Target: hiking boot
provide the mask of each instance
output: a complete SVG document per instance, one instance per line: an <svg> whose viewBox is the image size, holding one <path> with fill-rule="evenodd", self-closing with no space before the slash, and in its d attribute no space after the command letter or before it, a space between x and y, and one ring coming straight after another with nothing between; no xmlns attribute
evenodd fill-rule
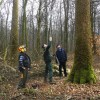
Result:
<svg viewBox="0 0 100 100"><path fill-rule="evenodd" d="M44 79L44 83L47 83L47 79Z"/></svg>
<svg viewBox="0 0 100 100"><path fill-rule="evenodd" d="M65 76L66 78L68 74L66 72Z"/></svg>
<svg viewBox="0 0 100 100"><path fill-rule="evenodd" d="M50 84L55 84L57 83L53 81L49 81Z"/></svg>
<svg viewBox="0 0 100 100"><path fill-rule="evenodd" d="M17 89L21 89L26 87L25 86L17 86Z"/></svg>

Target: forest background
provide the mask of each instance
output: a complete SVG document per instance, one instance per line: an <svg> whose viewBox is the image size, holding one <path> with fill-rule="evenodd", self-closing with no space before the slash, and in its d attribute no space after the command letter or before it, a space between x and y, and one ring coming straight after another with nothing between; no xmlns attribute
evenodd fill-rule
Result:
<svg viewBox="0 0 100 100"><path fill-rule="evenodd" d="M0 59L1 67L0 65L1 72L0 79L2 86L1 90L3 89L0 94L4 98L8 97L6 93L6 90L13 98L14 95L15 99L16 97L13 93L13 96L8 91L9 89L12 90L16 84L11 81L13 77L14 78L18 76L14 73L16 73L18 65L18 46L22 44L26 45L28 54L31 58L32 62L32 68L35 70L32 70L32 76L41 76L44 66L43 60L42 55L43 57L43 51L41 47L43 43L48 43L48 40L49 36L53 36L53 40L51 50L51 55L55 54L56 49L56 45L59 43L61 44L64 49L65 47L66 53L67 51L68 57L67 68L71 69L73 65L73 62L75 50L76 40L75 27L76 23L75 16L76 1L74 0L20 0L18 3L18 0L1 0L0 3ZM93 58L94 58L93 62L95 71L97 74L97 79L100 80L99 74L100 76L100 1L98 0L90 0L90 5L91 31L92 39L91 37L92 50ZM29 90L31 90L30 87L30 83L29 85ZM97 93L100 94L99 90L95 92L99 92ZM53 66L55 66L55 64L53 61ZM10 79L11 83L8 83ZM34 83L31 79L31 83ZM54 62L54 58L52 56L53 60ZM7 84L6 83L5 85L6 81L8 81ZM15 89L15 93L17 94L16 91ZM83 1L87 1L89 0L85 0ZM97 83L97 87L99 83ZM63 81L62 79L61 82ZM21 96L22 97L23 93Z"/></svg>

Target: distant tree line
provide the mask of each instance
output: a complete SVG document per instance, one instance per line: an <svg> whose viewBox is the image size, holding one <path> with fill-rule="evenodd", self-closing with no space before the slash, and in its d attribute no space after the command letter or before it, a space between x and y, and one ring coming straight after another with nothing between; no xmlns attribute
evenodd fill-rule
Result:
<svg viewBox="0 0 100 100"><path fill-rule="evenodd" d="M75 49L75 37L76 39L75 32L75 0L19 0L2 0L0 3L0 53L4 58L4 60L9 59L9 53L12 59L15 58L16 58L15 53L14 53L19 45L24 44L26 45L29 53L32 59L38 58L40 55L42 51L41 45L48 42L48 37L51 36L53 37L52 50L52 54L55 53L56 45L59 43L65 48L66 52L70 53L71 52L73 53ZM99 11L100 13L100 6L99 8L100 1L98 0L90 0L90 3L91 21L92 22L91 27L93 39L95 34L100 34L100 16ZM95 40L93 43L93 49L95 52ZM11 10L12 8L12 12ZM12 57L11 55L12 53Z"/></svg>

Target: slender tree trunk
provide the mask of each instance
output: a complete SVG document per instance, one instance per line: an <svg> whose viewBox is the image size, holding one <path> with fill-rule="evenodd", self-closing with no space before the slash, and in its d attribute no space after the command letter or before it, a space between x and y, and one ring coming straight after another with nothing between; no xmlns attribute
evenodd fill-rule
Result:
<svg viewBox="0 0 100 100"><path fill-rule="evenodd" d="M64 31L64 47L66 51L67 53L68 51L68 18L69 6L69 0L65 1L67 0L63 0L64 6L65 18Z"/></svg>
<svg viewBox="0 0 100 100"><path fill-rule="evenodd" d="M49 41L49 36L53 36L53 26L52 25L53 18L52 15L53 17L52 12L53 8L56 0L52 0L51 2L50 11L50 23L49 32L47 38ZM54 47L55 43L53 42L52 41L52 48L53 54L55 52L55 48ZM54 41L55 38L53 37L53 41Z"/></svg>
<svg viewBox="0 0 100 100"><path fill-rule="evenodd" d="M26 12L27 0L23 0L23 9L22 22L22 40L21 38L22 44L26 44L26 48L28 44L28 36L27 31L26 18Z"/></svg>
<svg viewBox="0 0 100 100"><path fill-rule="evenodd" d="M0 30L0 52L3 52L4 51L4 47L3 49L4 45L4 26L3 28L4 24L4 20L5 19L1 18L1 23L0 27L1 25Z"/></svg>
<svg viewBox="0 0 100 100"><path fill-rule="evenodd" d="M44 43L47 43L48 29L48 17L47 4L47 0L45 0L45 25L44 34L44 38L43 36L44 40Z"/></svg>
<svg viewBox="0 0 100 100"><path fill-rule="evenodd" d="M36 45L37 53L39 56L40 52L40 38L41 26L41 10L42 4L42 0L40 0L39 5L38 13L37 20L37 32Z"/></svg>
<svg viewBox="0 0 100 100"><path fill-rule="evenodd" d="M60 4L60 40L62 44L63 40L62 42L63 38L62 26L62 20L61 15L62 17L62 12L61 1Z"/></svg>
<svg viewBox="0 0 100 100"><path fill-rule="evenodd" d="M11 64L14 65L17 63L17 57L18 59L17 55L18 57L17 53L18 43L18 0L13 0L13 6L12 19L11 33L10 40L10 53L11 51L10 56L11 60Z"/></svg>
<svg viewBox="0 0 100 100"><path fill-rule="evenodd" d="M90 6L91 8L90 7L91 15L91 26L92 36L93 40L92 38L93 42L93 46L92 50L95 55L96 53L96 47L95 34L95 20L94 20L96 15L95 12L96 12L94 6L93 7L94 3L92 0Z"/></svg>

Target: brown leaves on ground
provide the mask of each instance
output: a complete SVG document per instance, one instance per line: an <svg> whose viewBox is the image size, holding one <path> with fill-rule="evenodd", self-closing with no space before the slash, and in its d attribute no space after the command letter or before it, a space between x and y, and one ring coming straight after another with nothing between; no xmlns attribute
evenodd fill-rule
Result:
<svg viewBox="0 0 100 100"><path fill-rule="evenodd" d="M16 83L14 83L14 82L7 85L6 83L6 85L2 85L2 87L0 87L0 89L4 89L2 90L1 91L0 96L0 100L100 100L100 82L99 82L95 84L89 85L91 84L79 84L65 83L66 79L66 78L63 77L61 80L59 77L54 77L54 82L55 80L56 84L52 84L46 83L43 82L43 78L39 77L41 78L31 79L29 80L27 84L27 88L18 90L16 88ZM35 88L33 87L34 85L35 87Z"/></svg>
<svg viewBox="0 0 100 100"><path fill-rule="evenodd" d="M99 56L95 56L94 66L96 74L98 77L98 82L95 84L74 84L66 82L65 82L67 78L65 77L61 78L61 79L57 76L54 77L54 82L55 80L56 84L52 84L46 83L43 82L43 76L38 76L40 75L34 76L34 75L29 78L31 79L28 80L26 88L17 90L17 86L19 79L15 73L15 70L14 70L8 66L7 68L7 66L3 68L2 69L3 65L0 67L1 78L0 85L0 100L100 100L100 65ZM67 67L70 69L73 64L73 55L70 55L69 59L68 57ZM35 65L35 69L33 70L38 73L40 69L39 68L39 64L37 65ZM4 74L4 78L3 80L3 76ZM42 64L42 66L41 69L43 66Z"/></svg>

